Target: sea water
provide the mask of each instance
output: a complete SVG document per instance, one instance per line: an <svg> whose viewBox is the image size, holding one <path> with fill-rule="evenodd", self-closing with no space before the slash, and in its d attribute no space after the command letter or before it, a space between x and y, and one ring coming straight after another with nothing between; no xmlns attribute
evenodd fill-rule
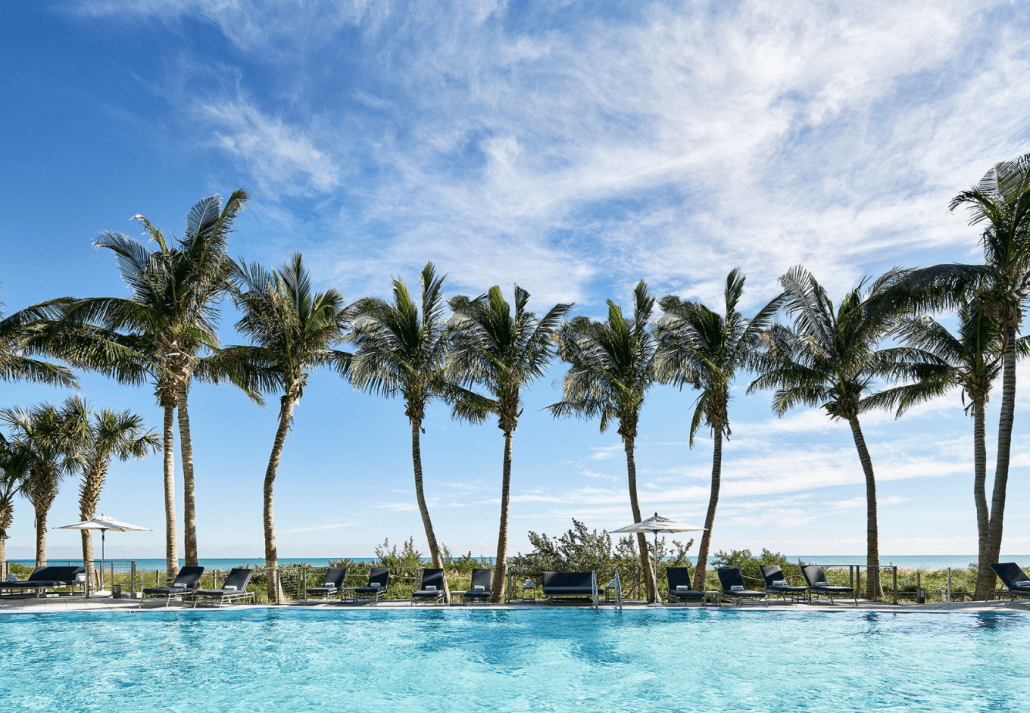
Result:
<svg viewBox="0 0 1030 713"><path fill-rule="evenodd" d="M1030 689L1030 618L1023 613L947 614L671 609L629 611L572 609L508 610L292 610L251 608L201 612L179 611L0 615L0 697L6 710L138 711L143 710L356 711L794 711L826 712L867 711L1024 710Z"/></svg>

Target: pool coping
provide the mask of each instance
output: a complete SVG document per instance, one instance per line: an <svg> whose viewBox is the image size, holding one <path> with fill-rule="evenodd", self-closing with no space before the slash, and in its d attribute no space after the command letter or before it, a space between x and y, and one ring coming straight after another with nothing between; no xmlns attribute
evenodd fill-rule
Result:
<svg viewBox="0 0 1030 713"><path fill-rule="evenodd" d="M34 614L112 612L225 612L257 610L325 612L426 611L554 611L570 609L580 611L592 611L590 605L556 605L541 603L482 604L469 606L455 605L423 605L412 607L407 600L381 601L377 606L312 603L293 603L282 605L261 604L195 608L180 605L164 606L157 600L147 600L141 609L139 600L128 599L51 597L47 598L0 601L0 614ZM892 605L883 603L837 604L796 604L775 602L768 606L757 605L743 606L701 607L697 605L663 606L657 609L663 611L701 610L715 612L762 612L766 613L787 612L834 613L838 612L881 613L935 613L939 614L966 613L1030 612L1030 602L1017 600L1013 602L1006 601ZM634 602L624 606L621 612L654 612L657 608ZM621 611L612 605L601 606L600 611Z"/></svg>

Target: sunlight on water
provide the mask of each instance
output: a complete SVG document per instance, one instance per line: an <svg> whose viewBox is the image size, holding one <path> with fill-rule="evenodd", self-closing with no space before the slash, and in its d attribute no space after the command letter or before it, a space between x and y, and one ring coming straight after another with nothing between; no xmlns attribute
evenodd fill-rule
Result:
<svg viewBox="0 0 1030 713"><path fill-rule="evenodd" d="M0 697L6 710L134 711L139 710L425 711L711 711L1022 710L1030 687L1030 619L1020 614L963 615L840 613L708 610L593 611L565 610L296 611L246 610L0 616Z"/></svg>

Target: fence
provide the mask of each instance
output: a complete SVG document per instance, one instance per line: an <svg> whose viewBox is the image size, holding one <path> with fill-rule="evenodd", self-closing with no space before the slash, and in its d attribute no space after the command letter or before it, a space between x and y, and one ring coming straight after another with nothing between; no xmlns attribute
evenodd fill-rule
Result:
<svg viewBox="0 0 1030 713"><path fill-rule="evenodd" d="M890 565L880 568L882 601L896 604L907 599L919 603L960 601L972 598L971 585L975 585L975 574L969 570L905 570ZM136 559L95 560L90 568L92 591L118 589L123 595L135 596L147 587L166 586L171 583L164 570L139 570ZM646 585L641 566L622 560L612 560L595 565L599 587L607 593L617 573L621 584L621 597L629 601L646 599ZM307 589L323 584L327 568L301 564L289 564L273 569L272 574L279 582L280 603L305 599ZM506 600L542 597L542 572L513 564L507 568ZM408 599L421 582L422 565L397 565L392 563L388 599ZM867 597L863 585L869 573L866 565L822 564L831 584L852 586L860 598ZM451 591L463 591L471 586L471 565L490 566L484 562L464 562L459 566L447 567L447 579ZM378 563L349 563L344 587L362 586L367 583L370 569ZM0 579L12 572L22 578L27 577L36 566L33 560L0 560ZM255 567L250 588L266 598L268 572L265 567ZM216 589L229 570L206 570L202 579L202 586ZM665 563L658 563L658 590L663 597L667 595ZM764 580L745 569L744 578L750 588L764 589ZM706 589L719 589L718 580L713 568L708 568ZM805 584L791 566L784 571L789 583ZM48 560L49 565L79 565L83 560Z"/></svg>

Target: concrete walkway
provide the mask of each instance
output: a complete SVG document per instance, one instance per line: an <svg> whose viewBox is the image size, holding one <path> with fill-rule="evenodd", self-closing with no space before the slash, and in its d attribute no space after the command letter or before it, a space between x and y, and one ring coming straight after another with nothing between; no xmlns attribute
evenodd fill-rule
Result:
<svg viewBox="0 0 1030 713"><path fill-rule="evenodd" d="M965 602L893 605L880 603L836 604L821 602L814 604L794 604L775 601L768 608L764 604L735 606L725 604L721 607L707 606L708 611L760 611L764 612L787 611L854 611L896 613L922 613L1030 612L1030 601L1026 600L1012 602L995 600L990 602ZM139 609L139 600L104 597L60 596L36 598L0 598L0 613L50 613L96 611L130 611ZM468 609L534 610L568 608L590 608L586 605L570 604L550 605L541 600L534 604L517 602L505 605L472 605ZM288 604L281 607L291 609L348 611L372 609L369 605L341 604L337 602L326 603L310 600ZM173 603L166 610L163 600L148 599L144 601L143 611L181 611L192 606ZM375 608L381 610L411 610L408 600L381 600ZM641 602L624 603L625 611L647 611L648 607ZM281 608L267 605L238 604L235 608L244 607ZM668 609L699 608L698 605L675 605ZM445 609L449 607L418 605L417 609ZM212 607L200 607L195 611L210 611ZM606 604L601 609L614 609L614 605ZM458 605L453 605L449 608L466 609Z"/></svg>

